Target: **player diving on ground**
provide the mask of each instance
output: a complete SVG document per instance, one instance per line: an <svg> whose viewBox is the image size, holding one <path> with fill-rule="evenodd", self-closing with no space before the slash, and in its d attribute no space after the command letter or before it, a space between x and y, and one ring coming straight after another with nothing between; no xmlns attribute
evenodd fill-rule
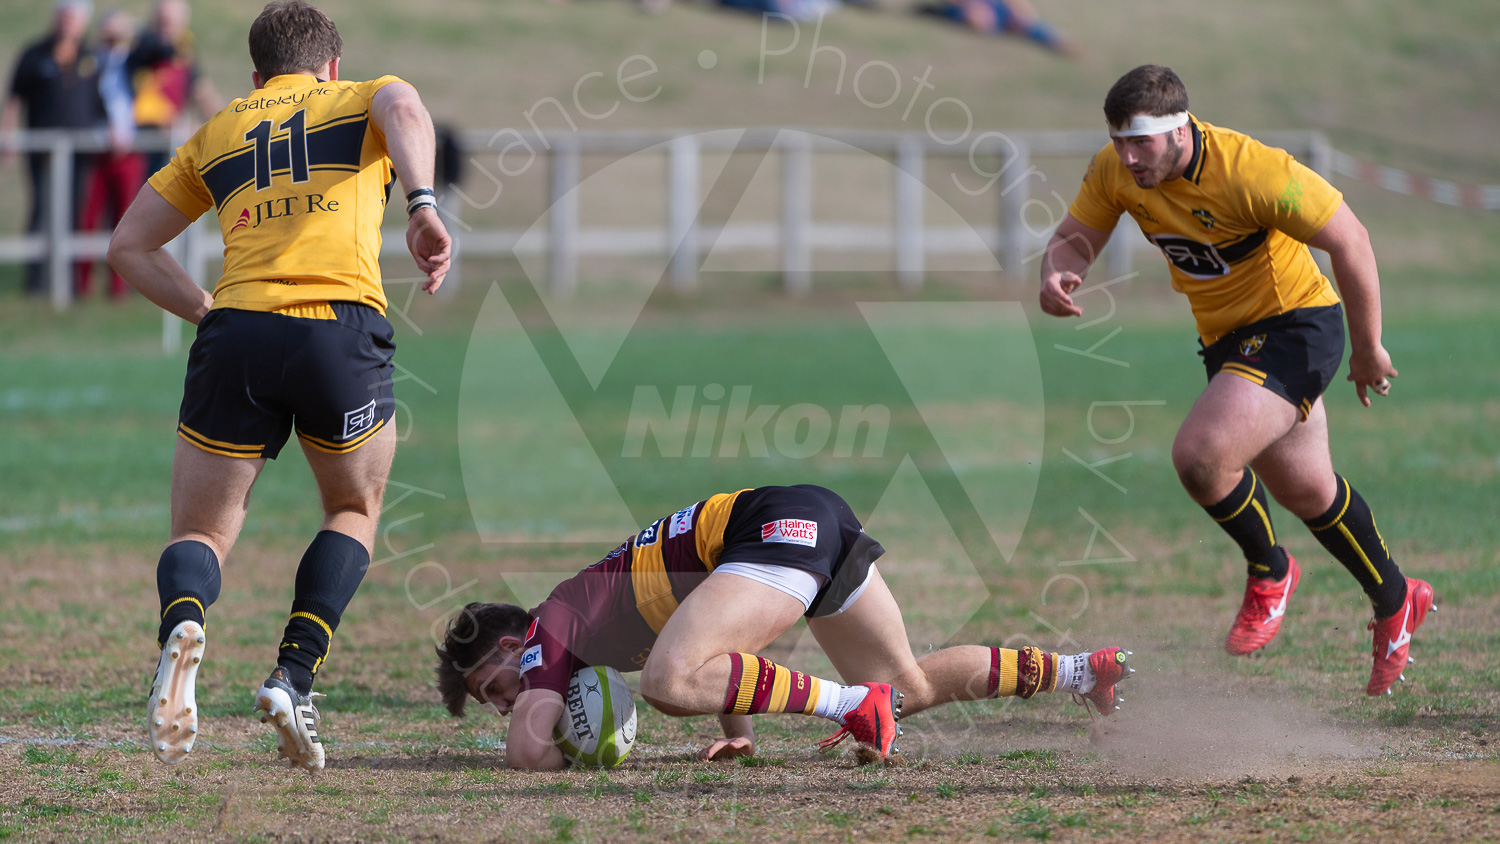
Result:
<svg viewBox="0 0 1500 844"><path fill-rule="evenodd" d="M874 563L885 551L864 530L842 497L817 485L763 487L716 495L660 519L557 587L533 610L497 603L470 603L453 619L438 650L438 687L449 712L461 718L470 697L510 717L506 756L509 767L549 771L567 764L553 737L569 682L580 666L600 665L641 673L640 692L654 707L671 716L718 714L725 735L697 754L702 760L752 755L755 748L751 715L777 713L823 717L839 728L819 746L830 747L852 735L863 762L880 762L897 753L898 719L944 703L1069 691L1107 715L1119 708L1115 685L1132 671L1118 646L1069 656L1027 647L956 646L913 658L899 607ZM806 675L756 655L803 617L843 682Z"/></svg>

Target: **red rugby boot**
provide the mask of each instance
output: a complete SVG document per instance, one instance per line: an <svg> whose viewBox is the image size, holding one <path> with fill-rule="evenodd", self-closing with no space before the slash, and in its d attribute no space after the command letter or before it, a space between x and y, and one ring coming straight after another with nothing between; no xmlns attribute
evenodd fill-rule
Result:
<svg viewBox="0 0 1500 844"><path fill-rule="evenodd" d="M1225 650L1232 655L1247 655L1269 644L1279 631L1289 598L1296 590L1300 577L1300 567L1294 558L1288 553L1288 572L1282 579L1277 581L1248 577L1244 598L1233 625L1226 638Z"/></svg>
<svg viewBox="0 0 1500 844"><path fill-rule="evenodd" d="M1117 647L1110 647L1093 652L1089 657L1088 664L1095 677L1095 685L1090 692L1074 696L1074 700L1088 709L1090 702L1102 717L1119 710L1123 698L1116 695L1116 685L1134 673L1134 669L1129 668L1127 658L1132 653Z"/></svg>
<svg viewBox="0 0 1500 844"><path fill-rule="evenodd" d="M1372 651L1374 663L1366 691L1371 697L1390 693L1390 687L1398 678L1404 681L1403 671L1410 662L1409 649L1413 633L1423 622L1427 613L1436 611L1432 587L1426 581L1407 577L1407 593L1402 609L1388 618L1371 620L1367 629L1374 630Z"/></svg>
<svg viewBox="0 0 1500 844"><path fill-rule="evenodd" d="M862 683L869 690L858 706L843 715L841 730L818 743L819 748L826 750L838 744L847 736L853 736L861 747L860 760L862 765L882 762L899 753L895 740L903 733L896 723L899 718L904 695L885 683Z"/></svg>

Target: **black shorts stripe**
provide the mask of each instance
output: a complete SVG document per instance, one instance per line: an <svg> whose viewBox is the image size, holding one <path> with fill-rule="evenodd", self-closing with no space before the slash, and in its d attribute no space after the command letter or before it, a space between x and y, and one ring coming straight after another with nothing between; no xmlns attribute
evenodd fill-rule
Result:
<svg viewBox="0 0 1500 844"><path fill-rule="evenodd" d="M381 418L365 433L356 438L343 443L335 443L314 437L299 430L297 432L300 441L322 452L336 454L352 452L369 440L384 427L386 420Z"/></svg>
<svg viewBox="0 0 1500 844"><path fill-rule="evenodd" d="M179 423L178 432L183 439L203 450L225 456L243 458L257 458L263 455L265 445L239 445L215 440L204 436L186 425Z"/></svg>

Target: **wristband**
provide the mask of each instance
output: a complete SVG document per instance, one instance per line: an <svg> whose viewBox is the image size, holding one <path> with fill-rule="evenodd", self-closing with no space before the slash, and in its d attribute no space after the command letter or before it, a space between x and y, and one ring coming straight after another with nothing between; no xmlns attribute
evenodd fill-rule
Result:
<svg viewBox="0 0 1500 844"><path fill-rule="evenodd" d="M437 206L436 202L430 197L419 197L407 205L407 212L409 217L421 210L425 208L431 208L436 210Z"/></svg>
<svg viewBox="0 0 1500 844"><path fill-rule="evenodd" d="M435 193L433 189L429 187L419 187L407 193L405 198L408 203L410 203L419 196L428 196L435 197Z"/></svg>

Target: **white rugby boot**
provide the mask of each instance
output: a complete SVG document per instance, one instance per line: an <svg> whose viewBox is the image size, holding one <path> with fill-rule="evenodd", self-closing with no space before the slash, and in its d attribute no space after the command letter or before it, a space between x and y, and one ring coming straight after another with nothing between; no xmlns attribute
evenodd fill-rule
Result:
<svg viewBox="0 0 1500 844"><path fill-rule="evenodd" d="M260 722L269 724L276 730L279 757L288 759L290 767L303 769L313 774L324 769L325 753L317 732L320 715L311 702L311 697L322 696L315 693L301 695L289 684L285 669L277 667L255 694L255 710L260 716Z"/></svg>
<svg viewBox="0 0 1500 844"><path fill-rule="evenodd" d="M198 731L198 711L195 698L196 674L206 648L206 637L203 626L189 619L178 624L168 636L161 652L147 707L147 728L150 747L158 759L167 764L175 764L183 760L192 750Z"/></svg>

